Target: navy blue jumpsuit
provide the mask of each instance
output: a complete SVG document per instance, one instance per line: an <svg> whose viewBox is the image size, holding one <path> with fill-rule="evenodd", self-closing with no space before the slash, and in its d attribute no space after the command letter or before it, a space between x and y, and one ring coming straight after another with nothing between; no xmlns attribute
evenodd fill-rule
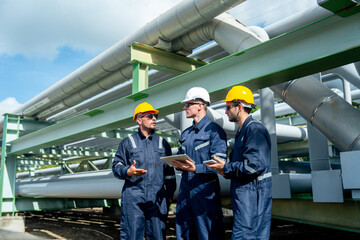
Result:
<svg viewBox="0 0 360 240"><path fill-rule="evenodd" d="M179 153L186 153L191 159L195 161L196 169L196 173L183 171L177 202L176 217L176 231L177 239L224 239L224 230L222 222L223 217L222 213L220 195L220 189L219 180L216 172L206 166L203 162L216 156L222 159L226 159L227 148L226 141L226 135L223 129L219 125L209 120L205 115L197 125L193 125L183 131L180 139L181 147Z"/></svg>
<svg viewBox="0 0 360 240"><path fill-rule="evenodd" d="M147 139L140 130L138 132L126 138L121 142L115 155L112 168L114 176L119 179L124 179L125 181L122 191L121 202L121 218L120 225L121 229L120 236L121 239L126 239L143 240L145 231L146 239L166 239L165 227L168 210L168 204L167 200L172 198L176 188L176 181L174 172L174 168L169 166L162 161L159 157L171 155L171 149L167 141L155 134L150 135ZM129 177L126 173L128 169L133 163L136 159L136 168L144 169L148 171L144 175L135 177Z"/></svg>
<svg viewBox="0 0 360 240"><path fill-rule="evenodd" d="M232 239L269 239L271 222L272 206L272 191L271 168L271 147L270 136L263 124L249 116L245 121L243 125L236 135L234 147L231 155L230 162L225 164L223 172L225 176L231 178L231 185L230 189L231 199L234 216Z"/></svg>

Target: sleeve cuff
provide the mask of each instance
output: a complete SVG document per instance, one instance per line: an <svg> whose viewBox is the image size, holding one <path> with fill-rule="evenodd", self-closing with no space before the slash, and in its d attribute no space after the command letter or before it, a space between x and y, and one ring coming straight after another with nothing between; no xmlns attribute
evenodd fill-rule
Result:
<svg viewBox="0 0 360 240"><path fill-rule="evenodd" d="M229 163L225 163L223 170L223 172L225 175L229 174L229 173L231 169L231 167Z"/></svg>

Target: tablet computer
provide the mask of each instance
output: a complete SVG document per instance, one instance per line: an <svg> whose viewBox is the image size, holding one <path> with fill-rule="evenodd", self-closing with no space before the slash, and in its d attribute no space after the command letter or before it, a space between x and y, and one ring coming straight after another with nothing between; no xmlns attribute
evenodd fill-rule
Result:
<svg viewBox="0 0 360 240"><path fill-rule="evenodd" d="M172 161L176 159L176 160L180 160L181 162L181 160L185 161L188 157L190 160L191 161L195 163L187 154L178 154L180 155L175 155L163 157L159 158L162 160L166 163L171 166L173 166Z"/></svg>

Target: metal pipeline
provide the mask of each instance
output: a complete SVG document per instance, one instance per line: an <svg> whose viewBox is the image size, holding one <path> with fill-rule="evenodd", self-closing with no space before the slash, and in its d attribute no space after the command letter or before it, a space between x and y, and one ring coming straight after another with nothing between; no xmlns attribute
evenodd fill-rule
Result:
<svg viewBox="0 0 360 240"><path fill-rule="evenodd" d="M94 172L88 172L71 174L60 176L43 177L27 179L21 179L16 181L16 196L27 197L58 198L85 198L90 199L92 198L117 199L121 198L121 191L124 181L117 179L113 176L112 170L101 170ZM311 192L311 174L290 174L290 184L292 193L307 193ZM219 176L222 198L228 199L230 196L230 180L224 178ZM181 172L176 171L177 189L174 196L176 200L181 178Z"/></svg>
<svg viewBox="0 0 360 240"><path fill-rule="evenodd" d="M305 119L313 125L342 151L351 151L360 149L360 124L358 124L360 117L360 112L347 102L318 81L313 76L309 76L303 78L284 83L271 87L274 92L286 102Z"/></svg>
<svg viewBox="0 0 360 240"><path fill-rule="evenodd" d="M56 106L51 110L63 109L67 107L73 106L77 103L94 95L119 83L123 80L131 78L131 68L128 64L130 54L129 51L129 45L136 41L153 46L158 44L159 40L170 41L178 37L196 27L212 19L223 12L228 10L244 1L245 0L186 0L181 2L141 28L137 31L114 45L75 71L35 97L16 110L17 113L23 113L29 116L36 115L50 106ZM49 112L44 112L41 116L45 118Z"/></svg>

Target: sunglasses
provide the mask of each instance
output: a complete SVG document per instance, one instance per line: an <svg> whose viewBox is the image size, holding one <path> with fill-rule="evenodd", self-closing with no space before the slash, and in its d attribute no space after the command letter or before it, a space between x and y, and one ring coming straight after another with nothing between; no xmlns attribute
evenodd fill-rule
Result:
<svg viewBox="0 0 360 240"><path fill-rule="evenodd" d="M157 118L158 120L158 114L146 114L142 116L140 117L142 118L146 116L148 119L153 119L154 116L156 120Z"/></svg>
<svg viewBox="0 0 360 240"><path fill-rule="evenodd" d="M237 104L229 105L226 106L226 111L231 111L229 110L233 107L237 107L239 104L238 102Z"/></svg>
<svg viewBox="0 0 360 240"><path fill-rule="evenodd" d="M186 108L188 108L192 105L201 104L203 103L195 102L186 102L185 105Z"/></svg>

